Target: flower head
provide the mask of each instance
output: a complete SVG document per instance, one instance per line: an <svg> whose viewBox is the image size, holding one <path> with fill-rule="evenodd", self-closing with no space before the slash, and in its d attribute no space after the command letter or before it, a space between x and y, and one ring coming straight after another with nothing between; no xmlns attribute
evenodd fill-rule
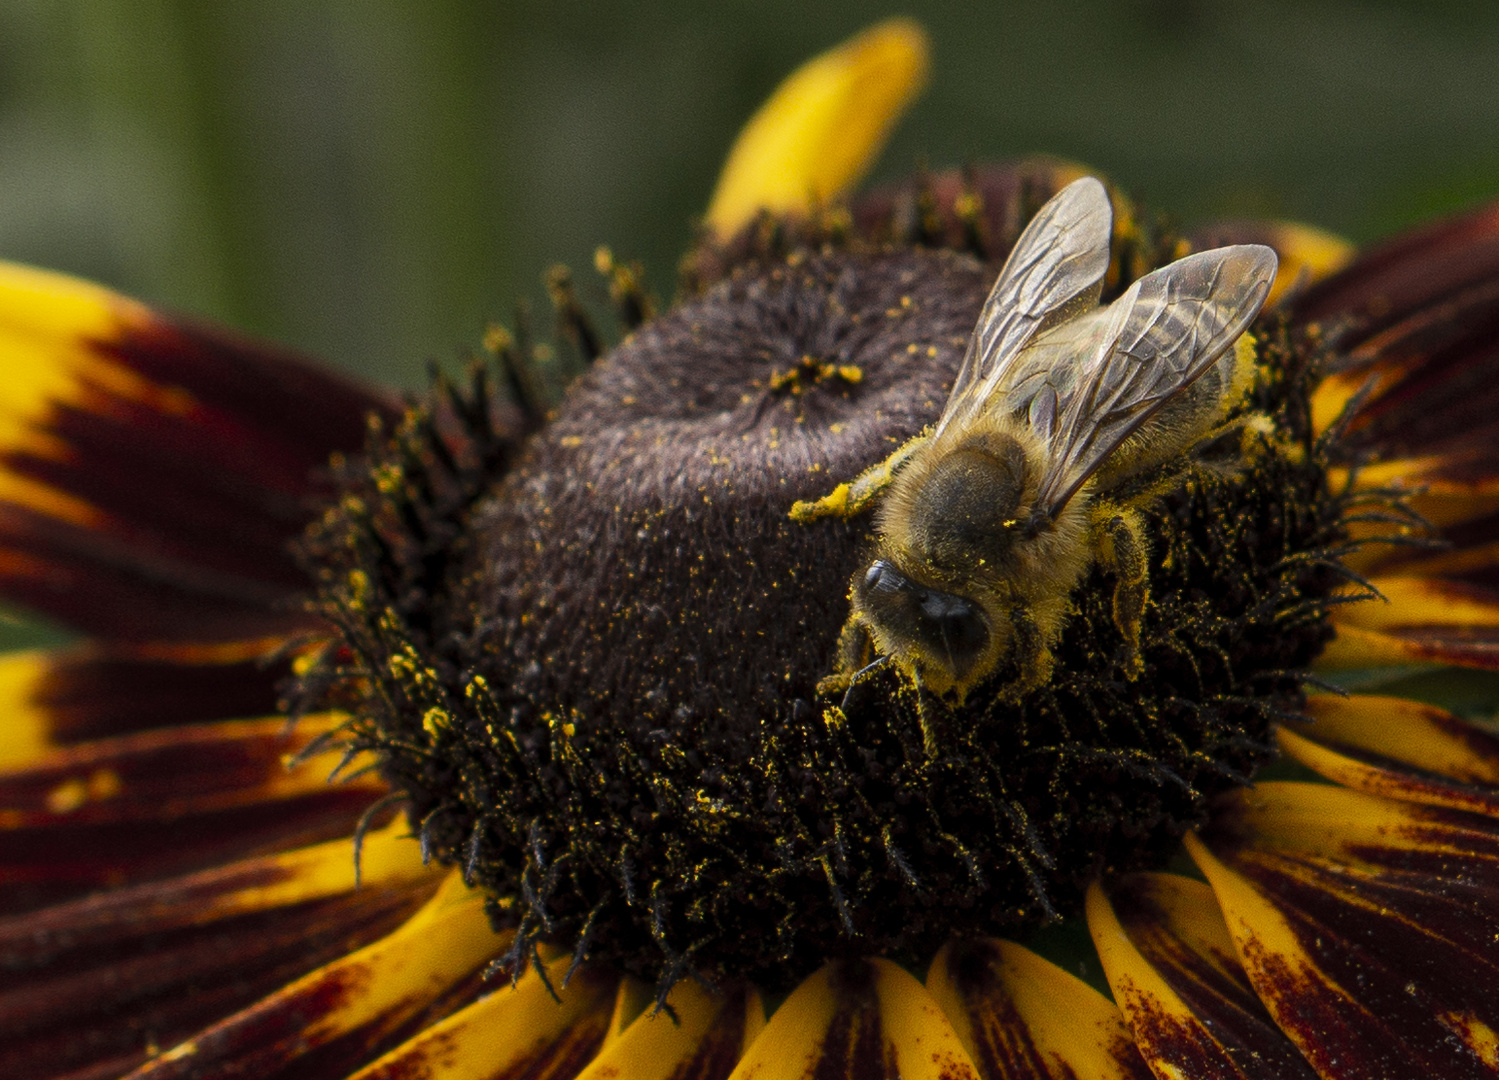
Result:
<svg viewBox="0 0 1499 1080"><path fill-rule="evenodd" d="M586 371L558 402L533 342L497 330L490 361L410 406L224 333L171 320L89 285L15 267L0 272L0 348L10 367L0 434L0 586L89 635L84 648L4 660L0 870L10 884L1 921L0 1062L14 1076L880 1076L1482 1076L1499 1069L1493 853L1499 742L1456 716L1406 699L1330 693L1311 671L1432 663L1495 667L1499 598L1493 591L1495 213L1488 209L1359 257L1306 227L1238 224L1179 234L1113 192L1102 299L1196 249L1263 241L1281 256L1268 311L1216 370L1223 411L1189 450L1153 455L1147 429L1085 488L1096 514L1077 584L1056 589L1055 632L958 695L888 662L852 671L848 583L868 562L870 526L843 486L937 418L996 270L1030 217L1081 170L1048 160L941 173L848 200L844 196L926 69L921 33L899 21L876 29L792 77L736 146L673 308L655 316L632 271L601 253L626 337L609 350L564 273L551 277L562 342ZM1064 918L1087 921L1113 1000L1012 939ZM1276 754L1304 769L1299 779L1250 782ZM279 692L298 719L272 717Z"/></svg>

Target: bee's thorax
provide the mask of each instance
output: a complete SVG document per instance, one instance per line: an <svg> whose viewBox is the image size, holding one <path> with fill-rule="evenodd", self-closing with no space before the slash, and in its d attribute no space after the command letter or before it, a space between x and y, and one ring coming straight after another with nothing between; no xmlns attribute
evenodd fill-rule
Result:
<svg viewBox="0 0 1499 1080"><path fill-rule="evenodd" d="M898 477L883 507L878 525L888 542L900 550L905 562L940 579L961 579L987 568L991 572L1007 565L1028 517L1036 470L1021 438L1002 429L991 429L942 440Z"/></svg>

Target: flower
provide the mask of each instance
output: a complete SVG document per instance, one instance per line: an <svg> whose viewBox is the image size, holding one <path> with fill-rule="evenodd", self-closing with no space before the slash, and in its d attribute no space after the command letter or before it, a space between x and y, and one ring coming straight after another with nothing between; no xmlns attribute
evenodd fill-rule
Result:
<svg viewBox="0 0 1499 1080"><path fill-rule="evenodd" d="M1075 782L1086 775L1155 799L1134 818L1117 808L1089 837L1016 819L1010 848L985 859L968 836L923 852L902 835L786 840L786 853L826 875L783 919L699 944L679 939L689 892L642 869L648 857L672 864L674 836L613 855L619 883L571 869L543 807L520 829L519 808L551 794L599 800L552 810L610 838L609 784L648 783L700 828L731 811L732 788L670 789L707 750L682 664L713 665L701 637L754 626L800 664L783 681L808 683L826 664L804 646L812 622L842 621L844 568L831 589L762 576L778 559L810 578L858 541L840 521L815 534L776 512L742 520L693 509L724 534L610 539L579 502L578 464L626 417L659 442L695 440L697 399L628 380L651 373L749 409L754 423L715 433L712 455L815 491L833 470L768 470L782 435L746 443L764 400L866 465L873 455L818 415L893 385L889 424L926 422L947 375L931 364L892 378L905 355L953 364L990 272L951 251L1002 254L1023 215L1077 170L1053 161L943 175L838 205L926 67L920 31L901 21L878 27L793 78L737 146L686 276L704 295L642 326L551 421L523 344L492 337L519 407L496 416L486 367L419 408L259 345L163 316L93 286L21 267L1 269L0 587L88 636L81 648L5 659L0 821L1 924L0 1065L14 1077L401 1076L1483 1076L1499 1071L1494 895L1499 741L1448 712L1402 698L1316 692L1290 717L1302 673L1272 666L1317 651L1324 672L1437 663L1492 669L1496 662L1494 354L1499 213L1490 208L1347 260L1341 245L1305 227L1238 225L1178 238L1117 202L1113 288L1190 247L1258 236L1281 251L1281 319L1261 323L1274 431L1250 466L1180 496L1156 524L1155 603L1190 615L1193 590L1242 584L1247 599L1208 598L1192 660L1210 693L1170 693L1217 711L1195 729L1173 712L1177 758L1108 752L1102 774L1074 754L1059 789L1076 822L1113 797ZM1023 945L969 932L941 947L927 969L836 947L847 926L901 954L955 927L1031 918L1071 887L1079 895L1114 1001ZM747 403L737 382L691 382L722 358L692 341L781 342L779 324L904 326L912 307L915 331L868 330L867 366L789 353ZM584 670L627 687L646 669L669 690L637 753L617 769L596 754L607 696L571 677ZM646 584L562 589L621 543L682 563L662 595L625 610ZM841 746L835 728L865 722L852 700L790 712L778 764ZM489 577L485 566L525 567L549 514L586 538L560 571ZM1149 673L1072 699L1149 726L1131 707L1167 701L1162 675ZM561 687L538 660L498 694L482 672L559 646L575 648ZM564 336L586 357L598 343L565 278L553 277ZM891 925L858 893L860 844L889 858L875 895L901 916ZM739 980L725 956L800 980L779 1003ZM1078 643L1097 645L1115 631L1095 589L1077 603ZM1254 669L1263 691L1234 700L1209 646ZM1272 736L1301 778L1243 784L1268 753L1257 736ZM478 609L511 650L499 658L472 650L462 619ZM601 258L630 324L649 311L628 270ZM306 581L287 545L324 506L302 549L318 574L315 606L295 605ZM875 706L890 729L924 731L932 713L898 714L899 682ZM733 711L757 708L760 671L725 671ZM858 761L819 757L802 782L840 775L875 785ZM689 610L727 580L742 586L718 624ZM419 811L415 841L404 817L381 825L390 780ZM1183 843L1199 878L1148 856L1192 824ZM683 485L697 505L741 507L735 488ZM309 711L291 728L273 712L286 679ZM774 900L769 890L712 895L716 913ZM731 851L758 820L741 813L721 827ZM588 650L618 623L645 643ZM785 587L799 603L760 613L762 591ZM509 958L514 987L489 981L491 961ZM689 566L720 555L724 569L697 582ZM599 959L662 978L657 991ZM936 732L931 745L968 747L961 732ZM1071 670L1113 672L1103 653ZM646 682L630 707L657 708ZM541 429L524 450L507 431ZM946 783L974 779L945 759ZM792 946L831 941L827 958ZM1031 868L992 882L995 866Z"/></svg>

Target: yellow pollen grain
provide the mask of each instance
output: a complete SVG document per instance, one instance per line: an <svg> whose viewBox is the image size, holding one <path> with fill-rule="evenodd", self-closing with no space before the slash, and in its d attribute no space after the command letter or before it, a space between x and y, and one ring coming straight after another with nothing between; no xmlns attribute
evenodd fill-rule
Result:
<svg viewBox="0 0 1499 1080"><path fill-rule="evenodd" d="M567 448L575 448L582 445L583 439L579 436L574 435L572 436L564 436L560 441L560 445Z"/></svg>

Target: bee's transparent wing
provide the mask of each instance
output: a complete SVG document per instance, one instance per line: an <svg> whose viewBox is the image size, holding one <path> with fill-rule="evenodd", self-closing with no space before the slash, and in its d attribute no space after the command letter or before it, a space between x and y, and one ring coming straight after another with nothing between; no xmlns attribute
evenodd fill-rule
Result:
<svg viewBox="0 0 1499 1080"><path fill-rule="evenodd" d="M1004 385L1013 361L1038 331L1097 305L1108 262L1113 210L1103 184L1091 176L1071 182L1043 206L1021 235L1003 267L979 317L962 364L934 433L939 435L954 418L983 410L989 398Z"/></svg>
<svg viewBox="0 0 1499 1080"><path fill-rule="evenodd" d="M1081 360L1083 365L1064 400L1058 400L1050 438L1051 458L1039 490L1036 508L1049 517L1057 513L1113 452L1157 410L1206 371L1237 340L1259 312L1276 272L1277 258L1272 249L1261 245L1239 245L1192 255L1143 277L1109 307L1099 345Z"/></svg>

